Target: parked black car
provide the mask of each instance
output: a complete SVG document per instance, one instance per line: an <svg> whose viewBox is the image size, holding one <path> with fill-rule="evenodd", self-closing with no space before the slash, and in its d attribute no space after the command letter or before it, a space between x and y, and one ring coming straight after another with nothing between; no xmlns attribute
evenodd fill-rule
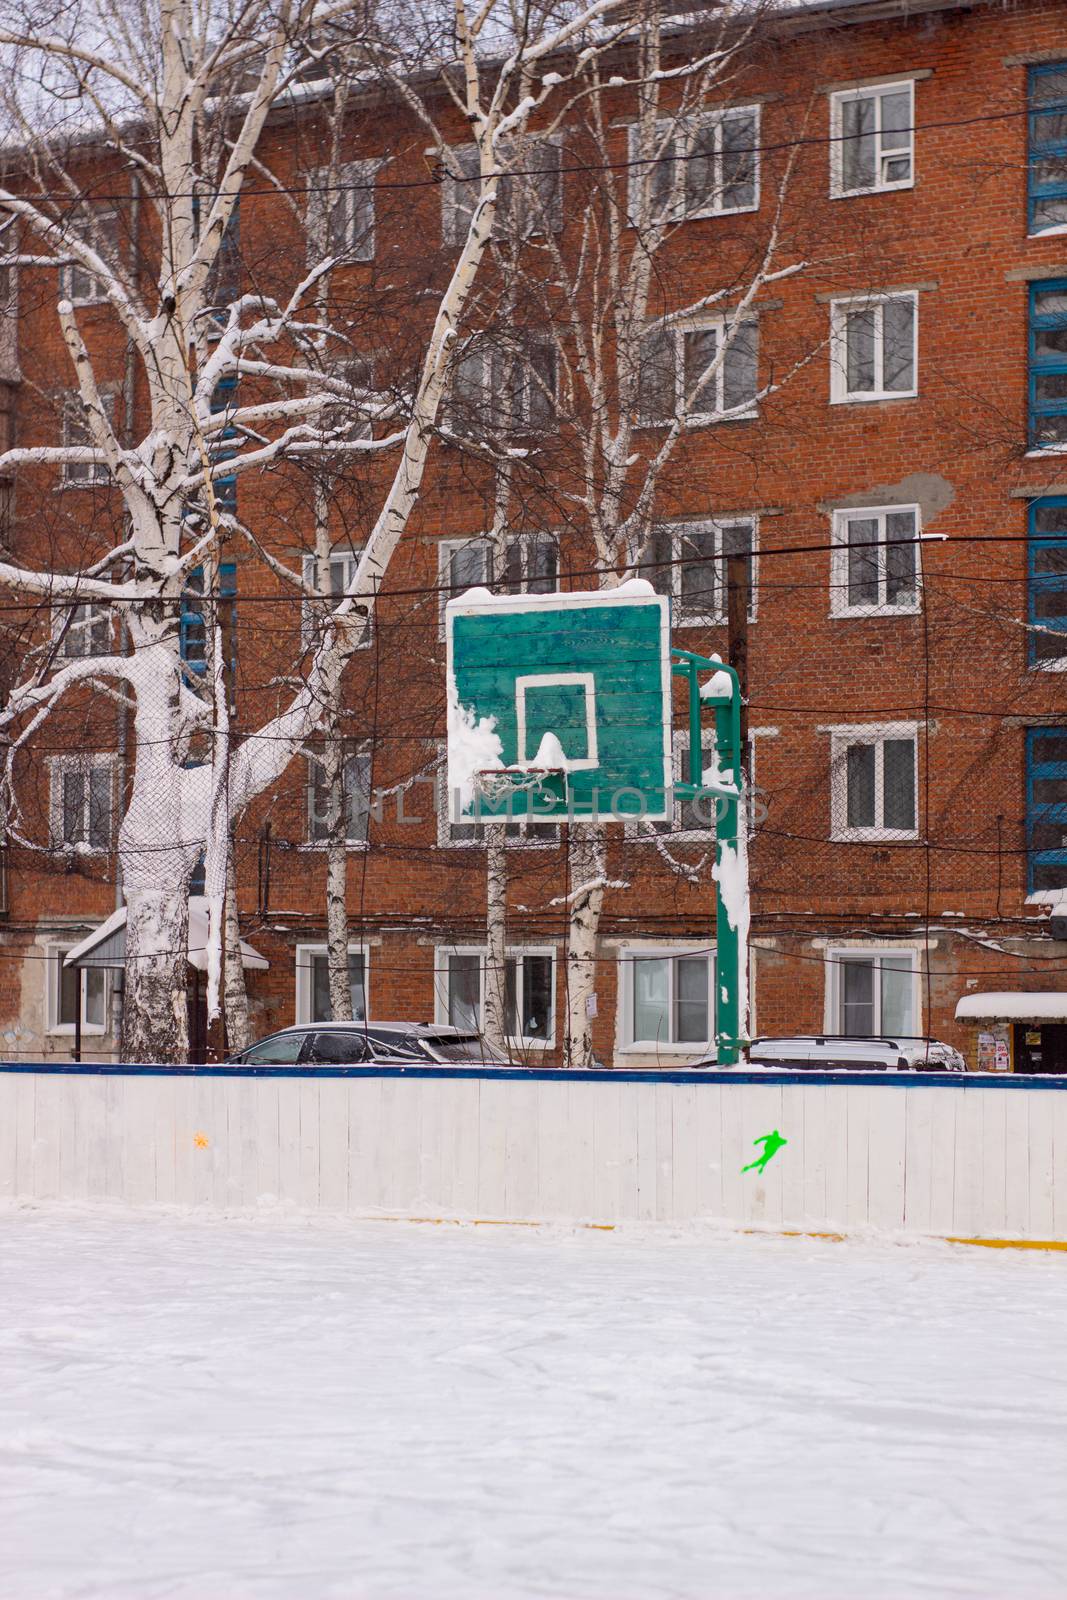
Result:
<svg viewBox="0 0 1067 1600"><path fill-rule="evenodd" d="M351 1065L366 1064L400 1065L404 1063L425 1065L506 1068L520 1065L497 1053L479 1034L448 1026L377 1021L373 1022L329 1022L290 1026L264 1038L229 1059L227 1065Z"/></svg>

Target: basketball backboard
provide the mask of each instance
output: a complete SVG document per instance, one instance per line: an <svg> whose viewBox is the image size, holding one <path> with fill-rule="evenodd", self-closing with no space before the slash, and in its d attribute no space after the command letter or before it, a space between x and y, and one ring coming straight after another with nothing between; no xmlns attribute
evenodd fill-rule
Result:
<svg viewBox="0 0 1067 1600"><path fill-rule="evenodd" d="M450 601L446 608L449 702L448 782L451 814L456 822L501 815L611 820L639 817L668 821L673 813L671 741L671 662L668 600L638 578L609 591L499 597L476 588ZM548 771L545 782L483 785L478 775L501 769Z"/></svg>

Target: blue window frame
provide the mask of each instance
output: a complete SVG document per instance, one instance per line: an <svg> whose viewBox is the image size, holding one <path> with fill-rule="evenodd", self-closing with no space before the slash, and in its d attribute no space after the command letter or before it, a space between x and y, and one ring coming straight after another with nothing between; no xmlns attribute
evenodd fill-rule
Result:
<svg viewBox="0 0 1067 1600"><path fill-rule="evenodd" d="M1026 761L1026 814L1028 886L1029 893L1067 888L1067 726L1061 727L1035 728L1027 730Z"/></svg>
<svg viewBox="0 0 1067 1600"><path fill-rule="evenodd" d="M1067 226L1067 60L1030 67L1029 94L1028 228L1031 235Z"/></svg>
<svg viewBox="0 0 1067 1600"><path fill-rule="evenodd" d="M1029 351L1029 446L1034 449L1067 447L1067 278L1034 282L1030 287Z"/></svg>
<svg viewBox="0 0 1067 1600"><path fill-rule="evenodd" d="M215 479L213 484L216 506L219 512L225 515L236 516L237 506L237 475L233 474ZM213 413L230 413L235 409L237 401L237 379L234 373L219 380L211 397L211 409ZM212 453L213 462L219 462L231 459L234 452L216 448ZM236 430L227 426L219 436L223 441L236 438Z"/></svg>
<svg viewBox="0 0 1067 1600"><path fill-rule="evenodd" d="M204 578L204 568L198 566L189 573L182 601L180 624L180 656L188 672L199 675L205 674L207 663L207 645L202 601ZM236 563L220 563L218 571L218 598L220 602L233 602L236 596ZM228 608L230 616L223 621L224 638L228 631L230 638L230 668L236 667L236 632L232 624L235 607L231 604Z"/></svg>
<svg viewBox="0 0 1067 1600"><path fill-rule="evenodd" d="M1067 670L1067 495L1034 500L1029 506L1028 587L1028 618L1033 627L1028 637L1029 662L1032 667Z"/></svg>

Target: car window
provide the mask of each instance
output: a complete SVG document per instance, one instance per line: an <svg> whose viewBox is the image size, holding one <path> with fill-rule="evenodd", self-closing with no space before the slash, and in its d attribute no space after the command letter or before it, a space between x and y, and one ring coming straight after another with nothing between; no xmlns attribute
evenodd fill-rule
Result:
<svg viewBox="0 0 1067 1600"><path fill-rule="evenodd" d="M423 1036L420 1041L433 1058L448 1062L467 1064L500 1063L507 1059L493 1050L489 1044L477 1034L457 1036L453 1035Z"/></svg>
<svg viewBox="0 0 1067 1600"><path fill-rule="evenodd" d="M303 1043L307 1037L307 1032L298 1031L275 1035L261 1041L245 1052L241 1059L242 1064L252 1065L263 1064L295 1064L298 1060Z"/></svg>
<svg viewBox="0 0 1067 1600"><path fill-rule="evenodd" d="M394 1031L377 1033L370 1029L368 1035L371 1052L378 1059L425 1060L425 1053L421 1050L419 1037Z"/></svg>
<svg viewBox="0 0 1067 1600"><path fill-rule="evenodd" d="M366 1060L368 1052L366 1038L362 1031L343 1032L339 1031L318 1032L314 1037L307 1058L310 1064L357 1064Z"/></svg>

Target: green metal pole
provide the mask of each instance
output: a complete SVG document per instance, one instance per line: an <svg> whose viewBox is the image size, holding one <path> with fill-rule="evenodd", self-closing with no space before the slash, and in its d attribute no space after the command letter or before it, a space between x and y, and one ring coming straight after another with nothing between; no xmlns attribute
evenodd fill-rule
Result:
<svg viewBox="0 0 1067 1600"><path fill-rule="evenodd" d="M747 842L738 838L743 813L740 802L743 780L740 745L740 693L736 674L729 668L732 691L729 701L715 701L716 743L721 775L731 777L737 793L719 795L716 800L716 989L715 1001L717 1061L721 1065L735 1065L748 1027L741 1010L747 1010L747 973L741 969L747 962L747 938L743 945L736 896L748 890L745 858L738 856Z"/></svg>
<svg viewBox="0 0 1067 1600"><path fill-rule="evenodd" d="M737 673L728 665L675 648L672 654L680 660L673 670L687 679L690 729L689 782L683 789L683 798L690 798L692 791L716 794L716 977L714 1001L716 1054L719 1065L734 1065L748 1039L748 908L747 843L743 786L740 687ZM702 702L697 676L698 669L720 674L729 680L729 696L709 698L714 708L717 762L720 785L704 785L702 767Z"/></svg>

